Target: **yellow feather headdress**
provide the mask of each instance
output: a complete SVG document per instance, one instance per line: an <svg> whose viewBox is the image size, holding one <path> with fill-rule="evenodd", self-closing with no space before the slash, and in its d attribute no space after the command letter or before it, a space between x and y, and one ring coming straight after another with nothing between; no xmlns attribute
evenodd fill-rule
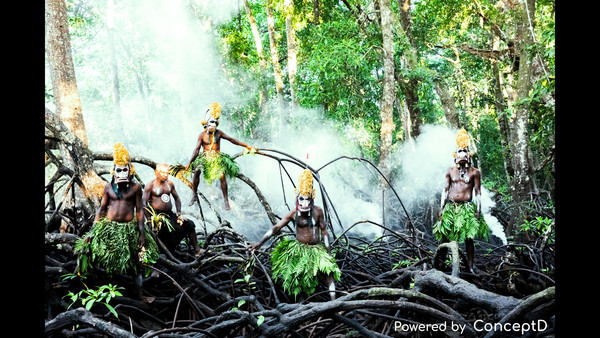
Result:
<svg viewBox="0 0 600 338"><path fill-rule="evenodd" d="M211 116L215 119L219 119L221 115L221 107L218 102L214 102L208 107L206 116L205 117L201 122L202 125L206 124L209 116Z"/></svg>
<svg viewBox="0 0 600 338"><path fill-rule="evenodd" d="M129 154L126 148L119 142L114 144L113 156L114 160L113 164L116 165L122 166L129 165L132 176L135 172L133 165L131 162Z"/></svg>
<svg viewBox="0 0 600 338"><path fill-rule="evenodd" d="M467 132L464 128L463 128L458 131L456 139L457 149L465 149L469 148L470 143L470 139ZM471 152L469 152L469 155L471 156L474 154ZM453 157L455 157L455 152L453 152Z"/></svg>
<svg viewBox="0 0 600 338"><path fill-rule="evenodd" d="M305 196L310 195L314 200L315 196L315 189L313 189L313 177L312 173L309 169L305 169L299 176L299 181L298 186L295 190L297 195Z"/></svg>

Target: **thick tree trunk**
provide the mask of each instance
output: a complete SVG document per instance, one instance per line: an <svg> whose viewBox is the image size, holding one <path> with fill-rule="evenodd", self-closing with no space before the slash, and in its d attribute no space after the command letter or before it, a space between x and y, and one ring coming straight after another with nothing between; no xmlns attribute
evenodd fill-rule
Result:
<svg viewBox="0 0 600 338"><path fill-rule="evenodd" d="M404 96L410 120L411 130L412 137L418 137L420 125L420 110L418 106L418 79L405 79L400 76L400 72L396 69L396 76L400 89ZM400 26L398 30L401 34L404 34L409 41L412 48L410 48L400 57L406 68L413 69L417 68L417 62L418 58L416 45L412 33L412 18L410 8L410 0L398 0L398 7L400 10Z"/></svg>
<svg viewBox="0 0 600 338"><path fill-rule="evenodd" d="M279 110L280 116L283 121L284 111L283 82L282 78L281 69L279 62L279 58L277 48L273 14L272 5L272 0L266 0L267 20L269 34L269 38L271 53L272 62L277 94L277 99Z"/></svg>
<svg viewBox="0 0 600 338"><path fill-rule="evenodd" d="M267 116L267 109L268 95L265 82L264 81L264 76L262 76L266 74L266 63L262 44L262 40L260 36L254 15L252 13L248 0L244 0L244 4L245 10L249 20L257 52L259 59L260 71L261 73L259 87L259 104L263 118Z"/></svg>
<svg viewBox="0 0 600 338"><path fill-rule="evenodd" d="M443 79L435 79L434 82L435 88L437 93L440 98L446 119L450 127L458 129L460 127L460 123L458 111L456 107L456 103L454 98L449 91L445 82Z"/></svg>
<svg viewBox="0 0 600 338"><path fill-rule="evenodd" d="M293 0L285 0L284 4L286 15L285 21L286 25L287 46L288 52L287 60L288 72L288 76L290 85L291 101L291 105L292 109L299 104L296 99L295 90L295 79L297 71L296 43L295 31L292 22L293 4Z"/></svg>
<svg viewBox="0 0 600 338"><path fill-rule="evenodd" d="M77 86L74 66L72 56L71 45L69 31L69 24L65 0L45 0L46 24L46 53L50 67L50 74L52 82L52 87L56 108L56 112L60 117L63 122L73 134L80 138L83 144L87 145L87 138L80 99Z"/></svg>
<svg viewBox="0 0 600 338"><path fill-rule="evenodd" d="M389 158L392 142L392 135L395 128L393 120L393 104L395 96L394 75L394 52L392 22L392 10L390 0L380 0L381 16L381 23L383 42L383 67L384 71L383 88L381 109L380 150L380 157L379 162L381 170L386 177L389 177Z"/></svg>
<svg viewBox="0 0 600 338"><path fill-rule="evenodd" d="M529 105L527 100L531 86L531 74L530 47L533 42L533 38L529 25L534 23L534 18L535 0L525 0L519 4L517 12L520 21L518 31L520 38L518 47L520 59L516 92L517 94L517 101L515 105L515 109L511 118L511 150L512 166L514 170L512 193L512 197L516 207L511 224L507 229L507 235L512 235L513 225L522 223L527 214L527 208L526 203L529 199L529 192L531 191L530 170L528 159L529 148L528 143L529 138L528 133L528 129Z"/></svg>

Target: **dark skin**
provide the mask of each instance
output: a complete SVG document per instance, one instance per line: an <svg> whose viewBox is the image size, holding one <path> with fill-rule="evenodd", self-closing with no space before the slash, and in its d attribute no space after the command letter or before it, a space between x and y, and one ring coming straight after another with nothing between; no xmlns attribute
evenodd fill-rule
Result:
<svg viewBox="0 0 600 338"><path fill-rule="evenodd" d="M185 221L186 219L181 216L181 200L172 181L168 180L169 171L167 165L158 165L155 171L156 178L147 184L144 190L142 201L142 205L149 205L154 209L156 213L170 212L172 209L172 203L170 197L167 202L163 201L161 197L165 195L169 196L172 195L175 202L176 214L178 220ZM196 235L191 233L189 233L188 237L194 248L196 258L204 251L199 247Z"/></svg>
<svg viewBox="0 0 600 338"><path fill-rule="evenodd" d="M129 182L117 183L118 188L122 193L121 199L113 189L110 183L106 183L104 187L101 203L95 215L94 223L98 221L100 218L105 217L109 220L122 223L126 223L131 221L135 217L137 221L140 235L138 239L138 249L145 247L145 238L143 222L142 195L142 189L140 184ZM147 297L142 295L142 276L140 271L134 278L137 297L141 300L147 303L154 301L154 297ZM139 264L136 256L134 256L135 264Z"/></svg>
<svg viewBox="0 0 600 338"><path fill-rule="evenodd" d="M302 243L313 245L323 243L330 254L330 241L325 222L322 208L315 205L312 212L313 224L312 231L309 225L309 211L299 212L297 219L296 230L296 240ZM269 230L265 234L257 243L251 244L247 247L254 252L259 248L273 235L277 234L287 224L294 221L296 210L293 210L288 213L276 224ZM326 278L326 284L330 290L335 290L333 274L330 273ZM335 292L330 292L331 300L335 300Z"/></svg>
<svg viewBox="0 0 600 338"><path fill-rule="evenodd" d="M250 146L234 138L229 136L222 131L216 129L215 123L211 120L204 131L199 135L197 143L191 158L186 168L186 171L199 154L200 150L205 152L214 151L220 154L220 143L222 138L236 145L251 149ZM194 193L191 201L189 205L193 205L197 200L197 190L200 180L201 168L199 167L194 170L192 185L193 185L192 189ZM225 175L220 176L220 184L225 203L225 210L231 210L228 199L228 190L227 181Z"/></svg>
<svg viewBox="0 0 600 338"><path fill-rule="evenodd" d="M474 216L479 220L480 216L481 206L479 198L481 194L481 174L479 169L467 165L469 162L468 152L464 150L458 149L456 156L456 162L458 166L448 168L445 178L445 186L442 195L441 207L438 216L441 219L444 207L448 200L456 202L471 202L474 196L476 197L477 209ZM474 244L472 238L466 238L465 243L466 247L468 268L471 273L475 273L473 269L474 257Z"/></svg>

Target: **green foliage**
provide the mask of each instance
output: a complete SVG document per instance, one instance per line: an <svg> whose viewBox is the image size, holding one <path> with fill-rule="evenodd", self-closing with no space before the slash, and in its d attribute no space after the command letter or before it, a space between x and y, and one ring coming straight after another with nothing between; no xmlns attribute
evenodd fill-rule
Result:
<svg viewBox="0 0 600 338"><path fill-rule="evenodd" d="M519 232L527 232L531 233L536 237L540 237L545 235L547 231L552 231L548 237L548 242L554 241L555 232L551 229L549 229L553 223L553 219L539 216L534 219L530 221L531 220L526 220L521 224L517 227Z"/></svg>
<svg viewBox="0 0 600 338"><path fill-rule="evenodd" d="M68 309L76 303L80 302L82 306L85 306L86 310L90 310L95 304L102 304L118 319L118 315L114 307L109 304L111 299L117 296L122 296L121 292L117 290L124 290L124 288L111 284L96 287L95 289L89 289L87 288L82 290L77 293L70 292L62 298L69 297L71 302L67 309Z"/></svg>
<svg viewBox="0 0 600 338"><path fill-rule="evenodd" d="M320 278L332 273L335 280L340 280L341 271L337 265L334 258L330 256L322 244L309 246L301 243L294 239L284 239L271 253L272 272L275 283L280 279L282 279L284 290L296 297L301 291L309 295L314 293L315 289L320 282Z"/></svg>

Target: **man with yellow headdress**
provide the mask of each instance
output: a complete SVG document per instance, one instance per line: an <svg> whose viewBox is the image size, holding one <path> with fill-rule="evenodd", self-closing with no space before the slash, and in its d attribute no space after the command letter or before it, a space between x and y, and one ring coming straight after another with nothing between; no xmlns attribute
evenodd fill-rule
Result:
<svg viewBox="0 0 600 338"><path fill-rule="evenodd" d="M216 101L207 108L205 119L201 121L205 130L199 135L197 143L191 158L185 169L186 171L191 169L194 173L192 183L193 197L189 204L190 206L197 201L197 188L199 184L201 171L205 180L209 185L216 179L220 179L222 193L225 201L225 209L230 210L228 195L228 190L226 177L236 177L239 171L239 168L230 155L220 152L220 143L221 139L225 139L236 145L242 146L253 151L252 147L225 134L222 130L218 130L219 120L221 113L221 107Z"/></svg>
<svg viewBox="0 0 600 338"><path fill-rule="evenodd" d="M474 247L473 238L478 237L488 240L489 228L481 215L481 174L478 168L473 168L471 158L472 154L469 150L469 136L465 130L461 129L456 137L457 149L453 154L455 165L449 168L445 176L445 186L441 198L441 205L439 213L439 220L433 225L433 232L437 240L446 242L453 241L460 243L465 242L467 255L467 262L470 273L474 273L473 267L474 259ZM439 257L443 259L446 249L442 249L442 253ZM441 262L433 262L437 266Z"/></svg>
<svg viewBox="0 0 600 338"><path fill-rule="evenodd" d="M296 197L296 209L291 211L269 230L265 234L259 242L250 245L248 249L256 250L268 239L291 221L295 224L295 239L283 239L271 254L272 274L275 281L282 279L284 290L295 297L301 292L310 295L314 292L319 282L320 277L324 277L330 293L331 300L335 300L335 288L334 281L340 281L341 271L330 251L330 242L324 219L324 214L321 207L314 205L315 190L313 188L313 177L310 170L306 169L300 174Z"/></svg>
<svg viewBox="0 0 600 338"><path fill-rule="evenodd" d="M124 274L131 271L134 275L135 291L138 298L146 302L152 302L155 298L143 296L142 283L142 272L143 264L151 264L157 262L159 254L158 247L151 235L150 231L144 224L144 218L142 204L142 189L140 185L130 180L135 170L130 160L128 150L120 143L115 143L113 155L114 160L112 181L105 184L100 205L96 213L92 229L81 238L75 245L75 252L79 254L79 272L85 272L89 266L97 265L102 267L110 274Z"/></svg>

